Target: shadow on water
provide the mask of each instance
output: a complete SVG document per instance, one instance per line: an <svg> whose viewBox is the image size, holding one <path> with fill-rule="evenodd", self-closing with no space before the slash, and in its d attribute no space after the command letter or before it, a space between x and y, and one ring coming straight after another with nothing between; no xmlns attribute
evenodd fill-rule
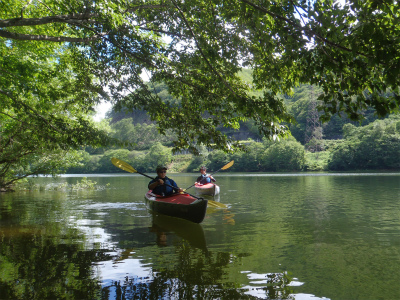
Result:
<svg viewBox="0 0 400 300"><path fill-rule="evenodd" d="M182 219L172 217L152 212L152 226L149 231L155 233L157 237L157 244L160 246L167 246L168 242L168 234L173 233L187 241L190 245L194 247L202 250L207 252L206 240L202 226L199 224L195 223Z"/></svg>

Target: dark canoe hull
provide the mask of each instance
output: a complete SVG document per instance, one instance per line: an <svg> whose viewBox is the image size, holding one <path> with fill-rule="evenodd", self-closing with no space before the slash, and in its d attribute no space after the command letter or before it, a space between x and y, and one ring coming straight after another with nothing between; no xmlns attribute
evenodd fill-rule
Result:
<svg viewBox="0 0 400 300"><path fill-rule="evenodd" d="M206 183L208 184L200 185L196 184L195 187L197 193L203 195L209 195L213 196L218 195L220 191L220 187L217 185L213 183Z"/></svg>
<svg viewBox="0 0 400 300"><path fill-rule="evenodd" d="M202 198L198 199L191 196L185 193L183 194L174 194L166 197L153 195L150 191L145 194L145 199L147 200L148 208L153 211L162 214L183 219L188 220L195 223L201 223L204 219L206 213L208 200Z"/></svg>

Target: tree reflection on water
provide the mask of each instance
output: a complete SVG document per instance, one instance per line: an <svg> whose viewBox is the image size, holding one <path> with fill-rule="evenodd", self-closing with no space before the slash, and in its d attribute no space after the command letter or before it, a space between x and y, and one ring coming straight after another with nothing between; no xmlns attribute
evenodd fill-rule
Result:
<svg viewBox="0 0 400 300"><path fill-rule="evenodd" d="M153 271L152 277L126 277L124 281L113 281L111 285L102 287L102 299L113 300L144 299L294 299L292 289L288 285L290 281L285 274L268 274L272 276L266 278L268 282L261 287L257 287L251 286L241 287L233 282L221 283L224 262L229 261L229 253L220 253L216 255L217 259L213 263L208 264L210 257L203 261L196 260L191 262L182 259L180 264L172 269L165 270L158 272Z"/></svg>
<svg viewBox="0 0 400 300"><path fill-rule="evenodd" d="M202 226L194 223L157 216L153 216L151 228L137 227L127 230L123 226L107 227L108 234L114 238L111 245L92 244L93 249L88 249L84 232L79 227L71 226L68 221L46 222L45 216L41 219L37 216L48 215L53 210L38 209L29 215L33 219L30 225L22 225L16 221L25 210L9 209L0 209L0 299L99 299L116 300L151 299L292 299L290 281L286 274L268 274L260 284L250 283L246 286L230 278L230 267L249 254L244 253L236 254L208 249ZM129 268L129 262L134 260L139 264L143 273ZM110 276L110 271L120 268L116 277ZM133 253L139 253L139 257L132 258ZM97 275L96 268L102 269Z"/></svg>
<svg viewBox="0 0 400 300"><path fill-rule="evenodd" d="M151 258L151 270L147 277L128 276L122 281L113 281L103 285L102 292L102 299L112 300L145 299L293 299L289 275L282 273L264 274L261 284L250 284L244 287L237 283L228 280L228 266L234 260L238 260L247 254L241 254L236 257L227 252L215 252L207 250L204 233L200 225L167 217L154 215L153 223L149 231L155 234L156 244L161 247L173 246L174 254L163 259ZM182 238L179 242L170 240L174 234ZM142 264L146 264L145 257Z"/></svg>
<svg viewBox="0 0 400 300"><path fill-rule="evenodd" d="M262 286L257 287L253 285L243 287L233 282L227 282L223 280L225 274L224 270L231 259L230 253L210 253L206 256L194 251L188 247L182 247L177 249L179 257L174 265L166 269L164 268L160 269L155 266L152 267L152 274L148 277L126 277L124 281L113 281L111 285L102 287L102 299L112 300L145 299L293 299L293 291L289 285L290 279L284 274L268 274L263 282Z"/></svg>
<svg viewBox="0 0 400 300"><path fill-rule="evenodd" d="M83 251L81 244L67 242L78 238L77 232L72 230L60 236L61 228L55 226L5 228L0 228L0 271L0 299L7 299L97 299L100 294L97 280L93 279L92 263L96 261L103 261L111 258L103 251L95 250Z"/></svg>

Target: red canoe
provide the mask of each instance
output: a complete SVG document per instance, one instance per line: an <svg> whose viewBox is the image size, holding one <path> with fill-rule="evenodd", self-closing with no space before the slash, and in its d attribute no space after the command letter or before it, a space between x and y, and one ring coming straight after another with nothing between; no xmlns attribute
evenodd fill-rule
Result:
<svg viewBox="0 0 400 300"><path fill-rule="evenodd" d="M153 194L152 191L148 191L145 195L148 205L149 209L155 212L174 217L185 219L191 221L195 223L201 223L205 217L207 206L208 200L201 198L196 198L186 193L180 194L179 193L168 196L161 196Z"/></svg>

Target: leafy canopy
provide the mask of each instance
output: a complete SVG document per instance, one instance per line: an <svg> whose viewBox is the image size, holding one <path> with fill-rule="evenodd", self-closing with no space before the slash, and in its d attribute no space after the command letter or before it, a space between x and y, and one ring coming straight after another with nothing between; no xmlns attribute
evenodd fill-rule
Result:
<svg viewBox="0 0 400 300"><path fill-rule="evenodd" d="M289 94L293 87L301 83L309 83L319 86L323 92L319 98L326 119L339 112L344 112L354 119L361 118L363 109L373 107L381 117L399 109L400 58L398 51L400 40L397 1L356 0L347 2L343 7L333 1L324 1L184 0L119 1L115 0L76 1L33 0L29 1L9 0L0 3L0 69L3 75L0 80L1 113L3 118L20 118L8 113L30 115L49 132L49 138L60 142L60 146L75 146L87 142L94 143L105 142L92 125L80 118L80 112L89 112L101 97L113 102L117 108L140 109L147 111L161 133L171 128L176 134L175 148L190 148L197 143L228 151L241 146L216 129L219 125L237 129L240 121L254 120L263 136L273 137L286 135L286 124L294 121L279 94ZM146 69L153 83L162 82L168 86L169 93L180 102L162 101L144 82L141 75ZM241 80L237 73L245 66L253 70L252 84ZM52 116L53 106L59 106L64 116ZM90 132L83 137L80 130L85 127ZM262 94L249 93L258 89Z"/></svg>

